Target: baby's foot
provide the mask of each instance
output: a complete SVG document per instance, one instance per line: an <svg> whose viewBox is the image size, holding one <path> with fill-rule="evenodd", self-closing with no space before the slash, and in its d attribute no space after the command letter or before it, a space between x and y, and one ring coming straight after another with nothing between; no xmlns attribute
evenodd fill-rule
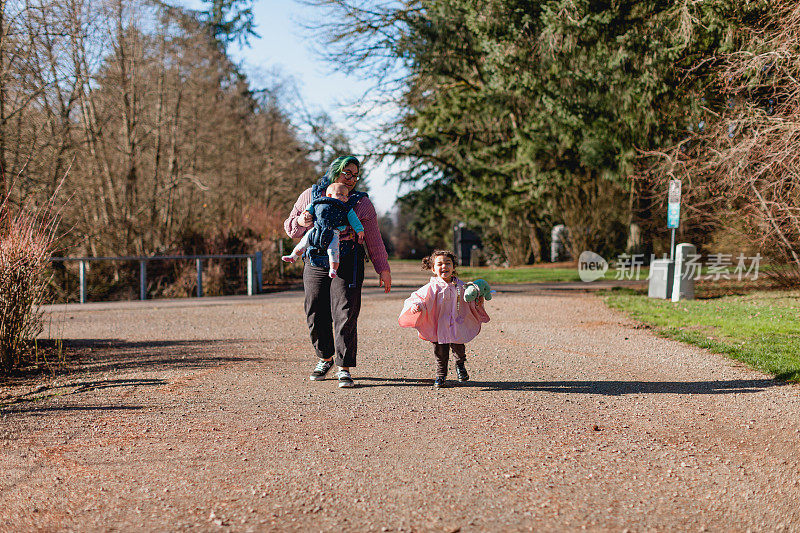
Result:
<svg viewBox="0 0 800 533"><path fill-rule="evenodd" d="M287 256L282 256L281 258L284 262L293 263L297 260L297 256L293 255L285 255Z"/></svg>
<svg viewBox="0 0 800 533"><path fill-rule="evenodd" d="M329 272L329 276L332 280L333 279L337 277L337 271L333 269L332 268Z"/></svg>

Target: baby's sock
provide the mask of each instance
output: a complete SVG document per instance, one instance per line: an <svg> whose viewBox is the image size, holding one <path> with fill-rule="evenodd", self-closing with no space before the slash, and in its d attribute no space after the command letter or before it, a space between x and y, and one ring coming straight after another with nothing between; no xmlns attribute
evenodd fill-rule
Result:
<svg viewBox="0 0 800 533"><path fill-rule="evenodd" d="M329 271L329 277L333 279L334 277L335 279L337 275L337 271L335 269L331 268Z"/></svg>
<svg viewBox="0 0 800 533"><path fill-rule="evenodd" d="M290 255L286 255L281 257L281 258L284 262L293 263L300 257L291 253Z"/></svg>

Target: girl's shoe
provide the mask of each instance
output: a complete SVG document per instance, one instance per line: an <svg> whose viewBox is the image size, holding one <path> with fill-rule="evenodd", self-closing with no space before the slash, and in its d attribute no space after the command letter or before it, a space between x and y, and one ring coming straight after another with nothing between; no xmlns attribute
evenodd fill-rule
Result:
<svg viewBox="0 0 800 533"><path fill-rule="evenodd" d="M338 388L350 388L354 387L354 382L350 375L349 371L342 370L337 373L338 381Z"/></svg>
<svg viewBox="0 0 800 533"><path fill-rule="evenodd" d="M445 388L446 386L444 377L436 377L434 381L434 389Z"/></svg>
<svg viewBox="0 0 800 533"><path fill-rule="evenodd" d="M461 382L465 382L469 380L469 376L464 362L456 362L457 379Z"/></svg>

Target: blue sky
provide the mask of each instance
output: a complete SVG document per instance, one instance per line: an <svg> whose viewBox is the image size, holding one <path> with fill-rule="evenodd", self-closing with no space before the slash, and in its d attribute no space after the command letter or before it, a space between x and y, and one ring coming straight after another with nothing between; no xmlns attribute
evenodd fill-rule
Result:
<svg viewBox="0 0 800 533"><path fill-rule="evenodd" d="M229 49L231 56L242 64L244 71L255 81L267 73L276 72L292 79L306 105L312 109L324 109L334 120L343 121L345 117L342 107L354 103L347 98L355 98L370 87L367 81L334 72L332 66L322 61L313 51L313 35L303 28L301 23L315 20L319 15L314 9L300 4L293 0L256 0L254 4L254 14L256 30L260 37L252 38L248 49L232 45ZM378 212L388 212L398 195L398 182L390 180L390 172L386 165L363 169L369 173L370 196ZM202 7L200 0L180 0L181 4L194 9ZM356 139L355 146L356 150L364 150L363 144Z"/></svg>

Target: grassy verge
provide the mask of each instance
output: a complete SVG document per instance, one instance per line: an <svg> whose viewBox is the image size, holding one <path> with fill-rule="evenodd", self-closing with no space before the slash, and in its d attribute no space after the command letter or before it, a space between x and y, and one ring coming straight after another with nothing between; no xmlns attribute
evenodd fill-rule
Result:
<svg viewBox="0 0 800 533"><path fill-rule="evenodd" d="M518 283L569 282L580 282L577 266L565 267L535 266L507 268L479 267L458 267L459 277L465 280L471 280L479 278L485 279L490 284ZM614 281L619 272L615 270L610 268L600 280ZM638 280L646 280L648 275L648 268L642 268L638 276Z"/></svg>
<svg viewBox="0 0 800 533"><path fill-rule="evenodd" d="M781 291L759 292L743 295L729 295L716 298L677 302L654 299L629 291L608 291L605 297L610 306L624 311L634 318L654 327L656 332L663 336L705 348L727 356L783 380L800 381L800 323L797 318L800 311L800 293Z"/></svg>

